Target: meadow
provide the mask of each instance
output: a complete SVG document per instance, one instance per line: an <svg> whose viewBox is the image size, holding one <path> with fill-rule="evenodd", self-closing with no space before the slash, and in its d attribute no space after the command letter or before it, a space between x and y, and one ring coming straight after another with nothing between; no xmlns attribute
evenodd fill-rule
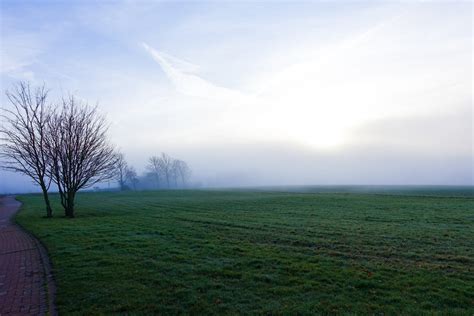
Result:
<svg viewBox="0 0 474 316"><path fill-rule="evenodd" d="M474 198L467 196L422 196L350 193L272 192L241 190L237 191L169 191L80 193L77 199L77 219L63 218L57 199L53 194L55 219L42 218L44 210L40 195L24 195L19 198L24 204L16 218L17 222L38 237L46 246L50 255L57 284L57 303L60 314L267 314L383 313L388 314L474 314Z"/></svg>

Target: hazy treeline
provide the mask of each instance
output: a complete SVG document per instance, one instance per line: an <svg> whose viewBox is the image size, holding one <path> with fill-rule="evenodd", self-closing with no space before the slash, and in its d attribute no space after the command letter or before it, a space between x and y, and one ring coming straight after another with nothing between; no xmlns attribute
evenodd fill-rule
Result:
<svg viewBox="0 0 474 316"><path fill-rule="evenodd" d="M142 190L165 189L170 189L187 188L190 184L191 169L185 161L174 158L163 152L160 156L153 156L149 158L148 163L146 167L146 171L140 175L138 175L136 169L128 164L123 153L119 153L118 156L116 171L117 176L118 188L121 190Z"/></svg>

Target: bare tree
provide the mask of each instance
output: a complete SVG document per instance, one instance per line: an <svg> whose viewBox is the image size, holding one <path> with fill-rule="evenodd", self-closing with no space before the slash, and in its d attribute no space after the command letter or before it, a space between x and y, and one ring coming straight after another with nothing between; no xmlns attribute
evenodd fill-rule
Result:
<svg viewBox="0 0 474 316"><path fill-rule="evenodd" d="M191 175L191 170L186 162L182 160L176 160L174 164L177 176L181 179L182 186L184 189L187 185L187 181Z"/></svg>
<svg viewBox="0 0 474 316"><path fill-rule="evenodd" d="M149 158L149 162L147 166L147 168L149 172L150 176L151 174L155 180L156 184L156 188L159 188L161 175L161 169L160 158L155 156L153 156Z"/></svg>
<svg viewBox="0 0 474 316"><path fill-rule="evenodd" d="M71 95L68 99L63 99L61 109L52 116L48 123L49 130L47 142L47 150L51 165L51 176L58 188L62 204L66 217L74 217L74 200L78 190L91 186L101 181L110 180L115 177L117 157L112 146L108 143L106 135L107 129L105 119L98 114L96 107L90 107L85 104L78 103Z"/></svg>
<svg viewBox="0 0 474 316"><path fill-rule="evenodd" d="M6 95L13 106L12 110L4 109L4 113L1 116L4 122L0 128L0 139L2 143L0 146L0 155L5 160L2 165L4 169L24 174L31 178L35 184L39 185L42 191L43 197L46 207L46 217L52 217L52 210L49 199L48 192L51 183L51 179L48 175L49 158L45 151L47 126L50 115L50 108L46 105L48 93L44 86L37 88L33 92L29 83L21 82L14 87L13 91L7 91Z"/></svg>
<svg viewBox="0 0 474 316"><path fill-rule="evenodd" d="M126 186L126 174L128 167L125 157L123 153L119 152L116 157L117 160L116 165L116 175L118 182L120 191L121 190L125 190Z"/></svg>
<svg viewBox="0 0 474 316"><path fill-rule="evenodd" d="M155 178L157 183L157 187L159 187L161 178L166 181L166 187L169 188L171 187L171 181L174 176L174 171L173 167L174 159L165 153L162 153L160 157L152 156L149 160L149 164L148 162L147 168L150 174L152 174Z"/></svg>
<svg viewBox="0 0 474 316"><path fill-rule="evenodd" d="M172 158L168 155L166 153L162 153L161 157L159 158L159 162L160 168L167 183L167 187L169 190L170 186L170 180L172 176L173 158Z"/></svg>
<svg viewBox="0 0 474 316"><path fill-rule="evenodd" d="M137 173L133 167L128 167L126 168L125 177L126 180L132 187L134 191L135 189L136 191L139 180L137 174Z"/></svg>
<svg viewBox="0 0 474 316"><path fill-rule="evenodd" d="M174 182L174 187L177 188L178 188L179 168L179 160L175 159L173 159L171 169L171 176Z"/></svg>

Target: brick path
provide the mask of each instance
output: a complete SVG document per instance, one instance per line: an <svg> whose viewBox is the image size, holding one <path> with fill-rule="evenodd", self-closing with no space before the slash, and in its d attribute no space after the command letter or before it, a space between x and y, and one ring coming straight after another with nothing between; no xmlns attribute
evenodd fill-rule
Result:
<svg viewBox="0 0 474 316"><path fill-rule="evenodd" d="M11 196L0 197L0 315L44 315L50 311L54 311L50 314L56 314L53 303L54 299L54 284L50 272L50 267L48 258L44 249L38 241L11 221L12 216L17 212L21 204Z"/></svg>

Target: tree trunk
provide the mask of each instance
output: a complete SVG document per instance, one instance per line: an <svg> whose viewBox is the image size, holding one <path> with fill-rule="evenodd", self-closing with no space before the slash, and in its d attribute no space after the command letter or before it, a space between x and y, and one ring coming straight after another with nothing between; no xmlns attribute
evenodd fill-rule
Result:
<svg viewBox="0 0 474 316"><path fill-rule="evenodd" d="M44 200L46 205L46 216L47 218L51 218L52 216L52 210L47 189L43 182L40 186L41 187L43 195Z"/></svg>
<svg viewBox="0 0 474 316"><path fill-rule="evenodd" d="M159 176L155 176L156 185L156 189L159 189L160 187L160 183Z"/></svg>
<svg viewBox="0 0 474 316"><path fill-rule="evenodd" d="M46 211L47 215L46 216L47 218L51 218L52 216L52 210L51 205L50 203L48 194L46 190L43 190L43 195L46 206Z"/></svg>
<svg viewBox="0 0 474 316"><path fill-rule="evenodd" d="M68 192L67 194L66 201L65 216L70 218L74 218L74 203L75 193L73 192Z"/></svg>

